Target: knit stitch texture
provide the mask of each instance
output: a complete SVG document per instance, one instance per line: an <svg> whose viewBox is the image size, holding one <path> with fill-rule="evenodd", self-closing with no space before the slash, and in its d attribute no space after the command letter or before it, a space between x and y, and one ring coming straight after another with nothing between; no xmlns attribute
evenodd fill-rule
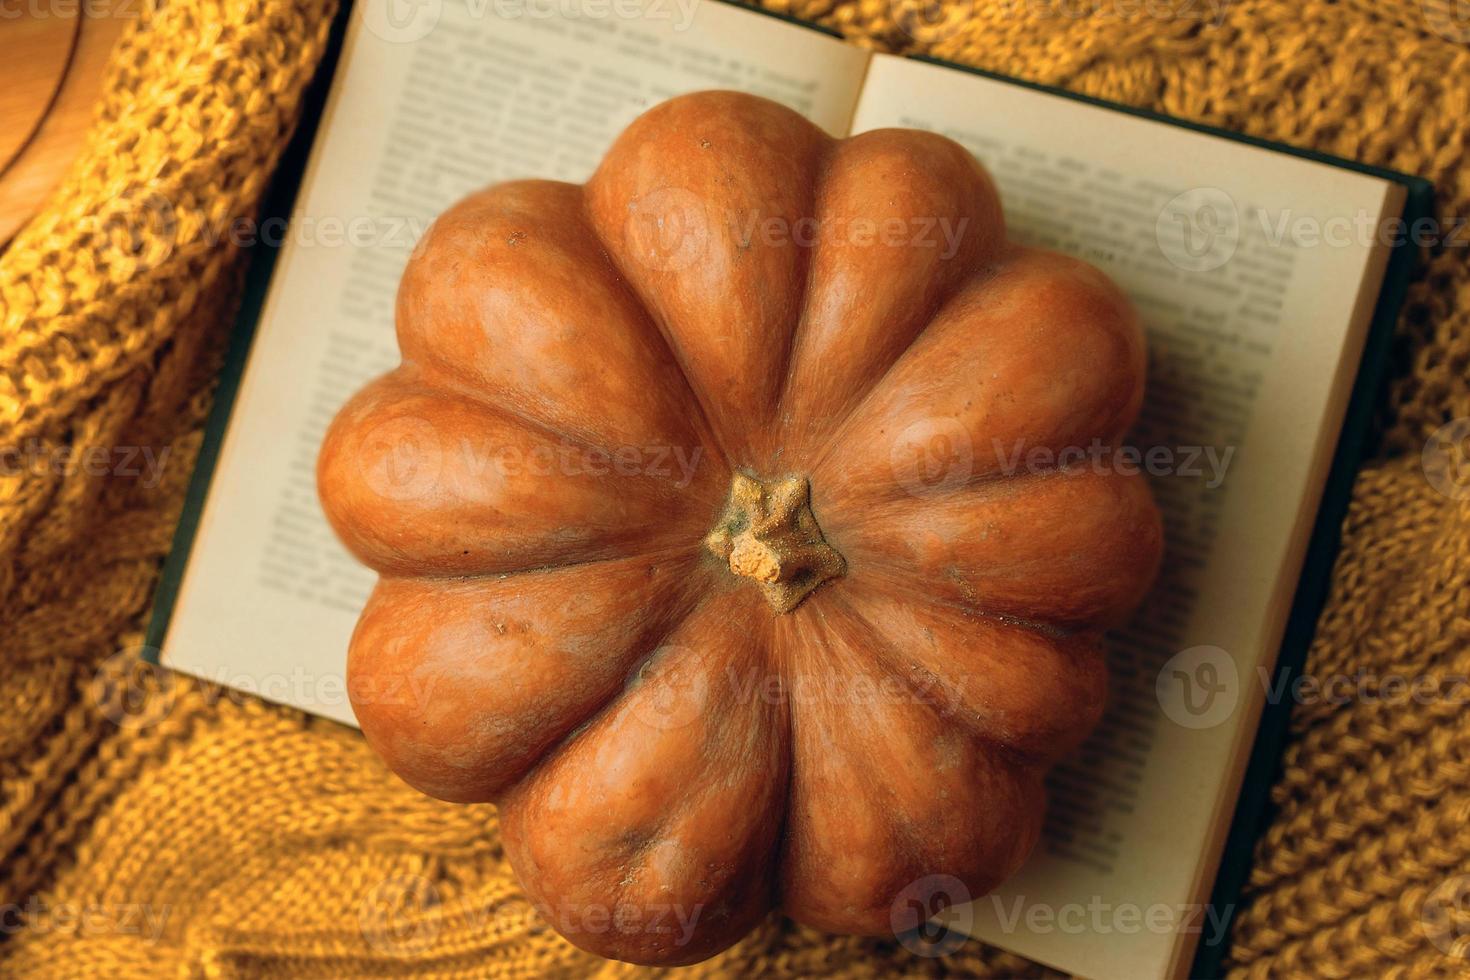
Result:
<svg viewBox="0 0 1470 980"><path fill-rule="evenodd" d="M441 805L390 776L355 732L241 695L138 666L141 626L174 528L238 294L241 254L204 231L252 213L299 114L304 89L324 51L334 0L171 0L143 5L117 50L85 150L52 200L0 257L0 445L31 460L127 445L167 454L161 483L49 464L0 471L0 910L0 974L18 976L620 976L644 971L579 953L538 922L508 872L493 807ZM1470 216L1470 27L1451 0L1160 0L768 0L772 7L833 26L861 44L944 58L1431 178L1441 218ZM1470 956L1470 716L1456 700L1361 697L1300 707L1229 959L1239 976L1408 977L1461 974ZM1310 654L1309 673L1432 678L1447 685L1470 672L1470 485L1449 493L1426 478L1420 452L1438 427L1470 414L1470 251L1462 228L1457 242L1431 248L1400 322L1391 382L1376 416L1373 456L1357 478L1330 601ZM893 942L824 936L774 917L734 949L684 975L1040 975L1040 968L975 941L944 958L918 959Z"/></svg>

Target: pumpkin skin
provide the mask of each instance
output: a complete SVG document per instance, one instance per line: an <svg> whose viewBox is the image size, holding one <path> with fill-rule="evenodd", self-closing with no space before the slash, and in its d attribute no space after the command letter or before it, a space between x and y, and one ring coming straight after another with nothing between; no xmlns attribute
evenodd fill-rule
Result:
<svg viewBox="0 0 1470 980"><path fill-rule="evenodd" d="M1160 519L1144 478L1119 466L1014 466L1018 452L1118 444L1140 409L1146 358L1130 303L1101 273L1077 260L1008 243L994 184L967 151L936 134L890 129L835 141L789 109L752 96L710 91L659 104L625 130L586 186L532 180L494 186L455 205L423 237L403 274L396 310L403 365L357 394L332 424L319 457L319 489L328 518L353 553L381 574L349 647L349 691L367 742L407 783L444 800L498 804L505 850L524 888L550 924L581 948L647 965L697 962L732 944L774 908L809 926L842 933L892 934L895 901L929 902L927 875L954 875L977 897L997 886L1024 862L1040 832L1045 771L1091 731L1103 707L1106 673L1099 637L1133 610L1154 577L1162 546ZM929 220L963 231L949 248L920 241Z"/></svg>

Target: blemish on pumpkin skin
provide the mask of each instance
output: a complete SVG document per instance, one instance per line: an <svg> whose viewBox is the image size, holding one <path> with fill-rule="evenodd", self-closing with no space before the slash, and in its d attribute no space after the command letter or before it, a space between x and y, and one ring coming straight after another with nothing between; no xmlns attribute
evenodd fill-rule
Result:
<svg viewBox="0 0 1470 980"><path fill-rule="evenodd" d="M945 577L954 583L967 603L978 604L979 596L975 589L963 577L958 568L952 566L944 571Z"/></svg>
<svg viewBox="0 0 1470 980"><path fill-rule="evenodd" d="M637 854L645 852L657 842L657 837L653 832L639 829L630 829L617 836L614 840L615 847L621 851Z"/></svg>
<svg viewBox="0 0 1470 980"><path fill-rule="evenodd" d="M526 238L526 232L518 230L510 235L506 241L507 245L513 247L522 243Z"/></svg>
<svg viewBox="0 0 1470 980"><path fill-rule="evenodd" d="M936 754L935 771L941 771L956 769L960 766L962 759L962 739L951 732L935 737L934 746Z"/></svg>

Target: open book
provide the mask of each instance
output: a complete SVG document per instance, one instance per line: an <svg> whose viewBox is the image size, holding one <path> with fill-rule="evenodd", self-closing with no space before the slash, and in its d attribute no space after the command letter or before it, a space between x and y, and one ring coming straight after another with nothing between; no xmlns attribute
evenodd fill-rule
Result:
<svg viewBox="0 0 1470 980"><path fill-rule="evenodd" d="M326 424L355 388L399 361L393 330L394 287L414 243L436 214L472 189L515 177L585 180L614 136L641 111L672 95L707 88L743 89L790 105L836 136L895 126L935 129L969 147L998 180L1012 238L1074 254L1105 269L1135 300L1150 339L1149 395L1133 444L1159 451L1145 460L1166 518L1167 557L1154 594L1112 645L1110 706L1095 738L1054 773L1046 833L1029 865L999 893L947 914L956 928L1042 962L1092 977L1181 976L1202 937L1217 947L1233 897L1212 891L1231 827L1247 849L1270 773L1273 737L1257 734L1282 649L1299 661L1320 603L1357 439L1374 371L1359 369L1367 343L1391 325L1409 250L1392 247L1394 220L1411 216L1423 184L947 66L864 51L808 26L729 5L651 0L553 16L535 7L443 0L397 24L369 10L352 18L278 259L256 263L266 305L241 319L254 338L238 387L228 378L150 631L162 664L352 724L344 674L347 643L375 576L346 553L326 524L315 495L314 464Z"/></svg>

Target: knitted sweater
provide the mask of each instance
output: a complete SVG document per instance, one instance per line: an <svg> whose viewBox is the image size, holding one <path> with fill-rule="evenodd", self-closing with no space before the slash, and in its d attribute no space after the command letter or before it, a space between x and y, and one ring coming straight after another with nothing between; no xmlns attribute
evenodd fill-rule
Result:
<svg viewBox="0 0 1470 980"><path fill-rule="evenodd" d="M334 0L174 0L130 5L137 18L118 47L86 148L52 201L0 256L0 636L0 974L20 976L270 975L579 976L644 972L577 952L535 918L504 861L493 807L445 805L420 796L389 775L355 732L222 689L138 666L141 626L176 521L239 290L241 255L206 230L252 212L298 115L304 88L323 53ZM1427 677L1451 689L1470 669L1470 483L1426 479L1422 449L1444 423L1470 416L1470 231L1451 223L1470 214L1470 26L1451 0L1159 0L768 0L770 6L834 26L861 44L940 57L1431 178L1447 234L1410 290L1369 462L1358 476L1334 584L1307 666L1314 676ZM1231 968L1248 976L1416 976L1464 972L1470 951L1470 716L1455 698L1355 697L1299 706L1266 833L1232 939ZM973 941L943 958L917 959L894 942L826 936L774 917L736 947L685 975L1034 975L1041 968ZM146 449L163 462L159 480L128 474L117 454ZM87 452L112 454L106 477L81 462Z"/></svg>

